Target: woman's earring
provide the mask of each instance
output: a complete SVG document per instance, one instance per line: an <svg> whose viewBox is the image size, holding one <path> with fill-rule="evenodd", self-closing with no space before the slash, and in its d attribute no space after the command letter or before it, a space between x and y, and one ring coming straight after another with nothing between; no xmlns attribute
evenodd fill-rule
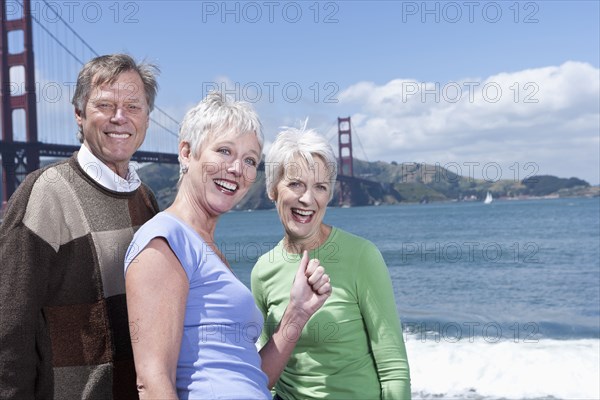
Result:
<svg viewBox="0 0 600 400"><path fill-rule="evenodd" d="M189 166L187 165L182 164L180 167L180 170L182 174L186 174L188 172L189 168Z"/></svg>

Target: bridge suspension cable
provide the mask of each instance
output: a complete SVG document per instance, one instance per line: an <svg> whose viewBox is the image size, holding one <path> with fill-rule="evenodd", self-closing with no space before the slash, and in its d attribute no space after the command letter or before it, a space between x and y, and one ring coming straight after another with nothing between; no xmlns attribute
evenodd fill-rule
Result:
<svg viewBox="0 0 600 400"><path fill-rule="evenodd" d="M365 158L365 161L369 162L369 160L363 146L358 133L353 123L351 121L351 128L353 133L353 137L356 137L358 140L359 145L362 151Z"/></svg>

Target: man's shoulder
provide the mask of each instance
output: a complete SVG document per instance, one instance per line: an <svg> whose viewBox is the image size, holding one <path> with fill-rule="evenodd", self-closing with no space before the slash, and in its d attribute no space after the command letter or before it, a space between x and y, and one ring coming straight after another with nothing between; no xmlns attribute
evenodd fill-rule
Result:
<svg viewBox="0 0 600 400"><path fill-rule="evenodd" d="M6 211L4 216L3 227L16 226L26 219L34 212L42 220L49 222L50 214L49 210L60 205L59 198L64 197L67 192L66 187L66 183L75 173L69 163L69 159L50 164L30 173L26 177L9 200Z"/></svg>
<svg viewBox="0 0 600 400"><path fill-rule="evenodd" d="M29 198L34 187L46 191L55 189L59 182L64 180L67 177L71 176L75 173L69 163L69 159L68 159L55 162L34 171L28 174L20 185L19 185L9 201L9 205L14 200L26 198Z"/></svg>
<svg viewBox="0 0 600 400"><path fill-rule="evenodd" d="M151 211L153 215L157 214L160 210L159 204L155 195L151 188L142 181L140 186L137 190L136 193L141 197L143 201L146 205Z"/></svg>
<svg viewBox="0 0 600 400"><path fill-rule="evenodd" d="M145 193L153 197L154 197L154 194L150 186L149 186L145 183L142 181L139 188L140 189Z"/></svg>
<svg viewBox="0 0 600 400"><path fill-rule="evenodd" d="M21 192L30 192L35 187L41 187L47 190L52 190L60 182L65 180L71 180L75 174L75 171L70 163L70 159L65 159L50 164L43 167L28 174L15 192L15 195L22 194Z"/></svg>

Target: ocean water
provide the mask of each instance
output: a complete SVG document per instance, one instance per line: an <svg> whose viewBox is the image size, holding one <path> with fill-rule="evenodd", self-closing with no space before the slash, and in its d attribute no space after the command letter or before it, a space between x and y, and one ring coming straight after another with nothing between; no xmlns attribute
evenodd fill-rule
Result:
<svg viewBox="0 0 600 400"><path fill-rule="evenodd" d="M411 371L413 398L484 399L600 399L600 198L497 201L489 205L478 203L452 203L327 209L325 222L367 238L378 246L387 262L403 327ZM223 216L216 233L218 245L230 261L238 277L249 287L250 271L258 256L272 248L282 237L283 231L276 212L272 211L233 212Z"/></svg>

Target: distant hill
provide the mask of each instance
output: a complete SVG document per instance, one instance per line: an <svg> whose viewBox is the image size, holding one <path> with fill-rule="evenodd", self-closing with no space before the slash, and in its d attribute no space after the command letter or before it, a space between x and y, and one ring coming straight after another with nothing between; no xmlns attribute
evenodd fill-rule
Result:
<svg viewBox="0 0 600 400"><path fill-rule="evenodd" d="M164 209L173 202L177 192L177 184L179 177L179 166L170 164L150 164L138 170L138 173L142 181L148 185L153 190L162 211Z"/></svg>
<svg viewBox="0 0 600 400"><path fill-rule="evenodd" d="M561 190L577 188L578 187L587 187L591 186L587 182L577 178L562 179L554 176L543 175L541 176L537 176L525 179L522 182L525 187L523 193L527 195L538 196L548 196Z"/></svg>
<svg viewBox="0 0 600 400"><path fill-rule="evenodd" d="M587 181L576 178L561 178L546 175L530 177L521 181L507 180L488 181L461 176L441 167L427 164L374 162L355 160L353 166L355 177L360 179L346 179L352 206L406 203L423 203L439 201L482 201L488 191L496 198L557 197L582 196L599 196L600 190L599 186L591 187ZM162 209L171 204L176 194L176 186L179 174L178 166L173 165L151 164L138 171L142 180L152 188ZM259 171L257 179L248 194L236 208L241 210L274 208L273 203L266 197L264 172ZM336 186L331 205L339 205L339 185Z"/></svg>

